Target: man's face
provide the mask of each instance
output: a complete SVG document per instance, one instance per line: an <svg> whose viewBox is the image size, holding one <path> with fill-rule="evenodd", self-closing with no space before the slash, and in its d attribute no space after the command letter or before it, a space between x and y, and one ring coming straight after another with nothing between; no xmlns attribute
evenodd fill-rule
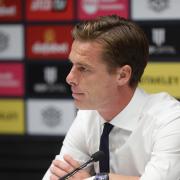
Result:
<svg viewBox="0 0 180 180"><path fill-rule="evenodd" d="M66 79L67 83L71 85L72 95L74 99L77 108L82 109L94 109L98 110L102 109L111 103L112 103L114 98L116 98L116 95L118 87L116 81L117 77L116 73L110 74L107 70L107 65L103 62L101 54L102 54L102 46L95 42L84 42L76 40L72 43L72 48L70 53L69 58L73 65L71 70Z"/></svg>

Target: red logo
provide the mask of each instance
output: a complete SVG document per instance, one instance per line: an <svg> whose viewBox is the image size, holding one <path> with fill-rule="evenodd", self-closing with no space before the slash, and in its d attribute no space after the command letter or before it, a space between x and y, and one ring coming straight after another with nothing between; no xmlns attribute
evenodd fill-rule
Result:
<svg viewBox="0 0 180 180"><path fill-rule="evenodd" d="M111 14L116 14L123 17L128 18L129 14L128 9L129 9L129 5L127 0L115 0L111 1L97 0L99 1L93 0L78 0L78 7L77 5L78 11L77 9L78 14L78 18L81 19L89 19L94 18L98 16L106 15Z"/></svg>
<svg viewBox="0 0 180 180"><path fill-rule="evenodd" d="M22 19L22 5L21 0L0 0L0 21L18 21Z"/></svg>
<svg viewBox="0 0 180 180"><path fill-rule="evenodd" d="M49 20L53 21L62 20L72 20L74 17L74 1L72 0L28 0L26 4L26 14L27 20L39 21L39 20L43 21L47 21Z"/></svg>
<svg viewBox="0 0 180 180"><path fill-rule="evenodd" d="M47 58L51 59L55 58L56 59L62 59L62 58L66 59L69 55L70 49L72 42L71 31L72 27L70 26L29 26L27 30L27 54L28 58L33 59L38 58L42 59L47 59Z"/></svg>
<svg viewBox="0 0 180 180"><path fill-rule="evenodd" d="M3 96L23 96L24 94L24 68L22 64L16 63L3 63L1 64L0 65L0 95Z"/></svg>

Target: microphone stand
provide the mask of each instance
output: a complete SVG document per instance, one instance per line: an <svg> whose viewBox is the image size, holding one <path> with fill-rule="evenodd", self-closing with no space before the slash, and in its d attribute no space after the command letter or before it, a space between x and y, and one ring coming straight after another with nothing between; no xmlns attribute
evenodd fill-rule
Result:
<svg viewBox="0 0 180 180"><path fill-rule="evenodd" d="M89 159L86 163L83 164L79 167L75 169L69 173L59 179L60 180L66 180L70 178L72 176L77 172L85 167L90 163L94 161L94 158Z"/></svg>

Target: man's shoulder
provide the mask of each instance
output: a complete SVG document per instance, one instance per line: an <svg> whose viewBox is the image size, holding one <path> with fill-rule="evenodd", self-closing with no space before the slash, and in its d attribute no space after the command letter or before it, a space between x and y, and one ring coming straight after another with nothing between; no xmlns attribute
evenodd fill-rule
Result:
<svg viewBox="0 0 180 180"><path fill-rule="evenodd" d="M172 118L180 117L180 102L176 99L167 93L165 92L160 92L162 93L158 93L149 95L148 100L145 107L144 112L150 116L154 119L160 120L165 119L169 120Z"/></svg>
<svg viewBox="0 0 180 180"><path fill-rule="evenodd" d="M161 110L162 108L162 110L169 107L174 108L180 108L180 102L172 96L166 92L160 92L162 93L158 93L149 95L148 102L149 107L153 108L154 109Z"/></svg>

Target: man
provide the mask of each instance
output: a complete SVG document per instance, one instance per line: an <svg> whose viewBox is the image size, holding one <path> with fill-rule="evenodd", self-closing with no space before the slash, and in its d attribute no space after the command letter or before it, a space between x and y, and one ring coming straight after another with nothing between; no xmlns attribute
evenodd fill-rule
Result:
<svg viewBox="0 0 180 180"><path fill-rule="evenodd" d="M148 43L146 37L143 32L137 25L132 22L115 15L110 15L83 22L75 26L72 34L74 39L69 57L73 66L67 78L67 83L71 85L72 94L76 106L79 110L77 116L65 138L60 154L55 159L42 180L57 180L88 160L93 153L99 150L101 136L105 122L109 122L113 127L109 135L109 161L110 167L108 175L110 180L180 180L180 103L166 93L162 93L149 95L137 87L147 63L148 55ZM93 165L80 171L70 178L73 180L82 180L100 172L99 163L96 161Z"/></svg>

